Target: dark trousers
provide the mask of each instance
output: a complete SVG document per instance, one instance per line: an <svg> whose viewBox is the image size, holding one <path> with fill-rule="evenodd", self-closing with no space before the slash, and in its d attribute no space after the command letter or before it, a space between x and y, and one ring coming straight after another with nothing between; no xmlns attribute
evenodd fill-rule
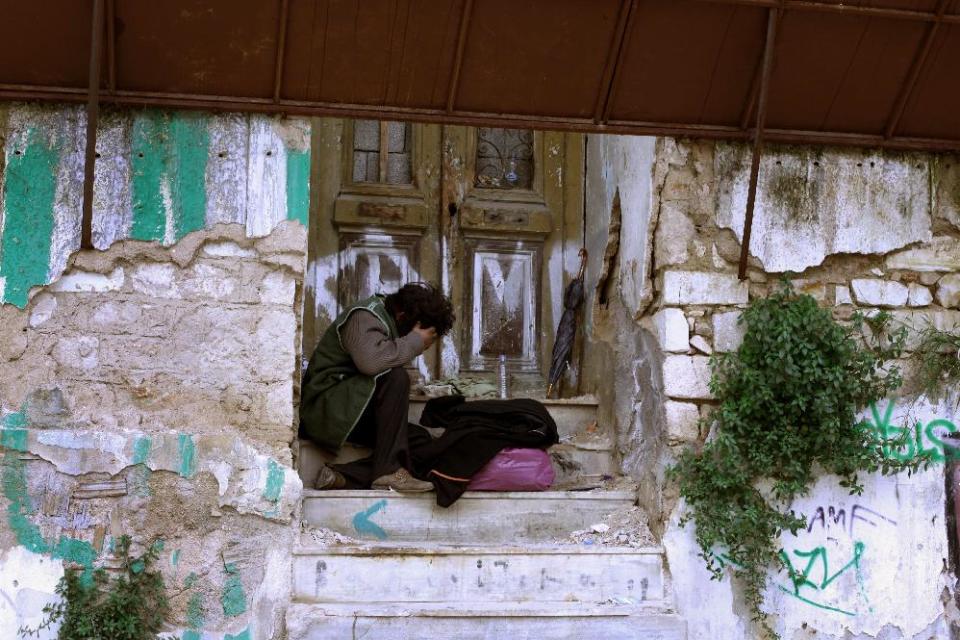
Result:
<svg viewBox="0 0 960 640"><path fill-rule="evenodd" d="M347 488L368 488L375 479L394 472L401 467L410 469L408 409L409 405L410 377L401 366L389 370L378 378L373 396L363 415L346 441L373 449L373 453L370 457L347 464L334 466L347 478Z"/></svg>

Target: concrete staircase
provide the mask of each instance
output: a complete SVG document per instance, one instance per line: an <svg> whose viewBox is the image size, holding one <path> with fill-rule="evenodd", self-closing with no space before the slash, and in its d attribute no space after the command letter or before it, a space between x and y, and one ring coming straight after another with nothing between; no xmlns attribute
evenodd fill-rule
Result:
<svg viewBox="0 0 960 640"><path fill-rule="evenodd" d="M598 486L606 479L616 475L618 469L612 436L597 426L597 405L592 396L572 399L556 400L542 400L557 423L561 443L550 448L557 479L553 487L558 489L583 488ZM369 450L349 444L345 445L335 457L305 441L301 441L298 459L298 467L305 487L312 487L321 463L344 463L369 455ZM427 398L412 397L409 412L411 422L418 423Z"/></svg>
<svg viewBox="0 0 960 640"><path fill-rule="evenodd" d="M576 490L529 493L468 492L448 510L435 506L435 494L403 495L387 491L306 491L302 513L306 530L294 555L293 588L294 603L287 611L288 640L419 640L425 638L448 640L563 640L580 638L685 640L685 622L673 612L666 590L661 549L576 544L565 542L572 533L601 521L605 515L635 504L635 490L586 490L615 469L611 445L595 427L596 405L589 401L568 401L548 403L564 441L552 453L559 477ZM310 446L300 448L300 470L308 488L326 455ZM342 451L337 461L366 454L361 450ZM416 422L422 402L413 405L410 417ZM323 534L315 537L311 528L320 528Z"/></svg>

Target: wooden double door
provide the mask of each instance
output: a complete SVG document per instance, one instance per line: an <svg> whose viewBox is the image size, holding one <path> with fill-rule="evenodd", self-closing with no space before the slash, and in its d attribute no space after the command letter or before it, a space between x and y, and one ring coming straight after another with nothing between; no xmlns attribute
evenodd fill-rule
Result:
<svg viewBox="0 0 960 640"><path fill-rule="evenodd" d="M565 283L576 272L583 235L583 140L581 135L507 129L433 125L367 120L349 121L322 118L314 123L309 267L305 285L304 354L309 354L323 329L346 305L375 293L390 293L406 282L427 281L438 285L452 300L458 317L453 332L415 363L416 374L424 380L495 371L500 353L505 355L511 372L535 385L546 374Z"/></svg>

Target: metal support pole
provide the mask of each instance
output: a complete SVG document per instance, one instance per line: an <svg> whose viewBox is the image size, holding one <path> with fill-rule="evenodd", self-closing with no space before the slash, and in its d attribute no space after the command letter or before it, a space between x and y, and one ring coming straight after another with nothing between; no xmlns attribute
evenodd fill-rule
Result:
<svg viewBox="0 0 960 640"><path fill-rule="evenodd" d="M766 116L769 81L772 68L777 29L780 9L771 8L768 12L767 32L764 51L762 72L758 100L756 125L753 136L753 148L748 196L744 223L742 244L738 272L739 280L745 279L748 259L760 162L763 145L763 135Z"/></svg>
<svg viewBox="0 0 960 640"><path fill-rule="evenodd" d="M99 92L104 20L104 0L95 0L92 20L87 115L86 148L84 167L84 175L81 232L81 249L93 249L92 234L92 215L96 152L97 131L99 118Z"/></svg>

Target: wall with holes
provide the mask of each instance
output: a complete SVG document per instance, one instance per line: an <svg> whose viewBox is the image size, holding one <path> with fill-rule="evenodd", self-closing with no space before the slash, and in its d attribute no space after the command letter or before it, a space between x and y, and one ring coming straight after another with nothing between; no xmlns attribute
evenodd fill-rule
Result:
<svg viewBox="0 0 960 640"><path fill-rule="evenodd" d="M302 486L292 465L310 165L309 121L244 115L125 110L104 112L98 136L94 205L93 251L79 251L85 124L81 107L0 106L0 570L0 635L24 625L36 625L65 565L88 571L109 561L117 537L131 535L137 551L156 544L173 606L172 625L183 638L247 639L279 637L289 588L290 549Z"/></svg>

